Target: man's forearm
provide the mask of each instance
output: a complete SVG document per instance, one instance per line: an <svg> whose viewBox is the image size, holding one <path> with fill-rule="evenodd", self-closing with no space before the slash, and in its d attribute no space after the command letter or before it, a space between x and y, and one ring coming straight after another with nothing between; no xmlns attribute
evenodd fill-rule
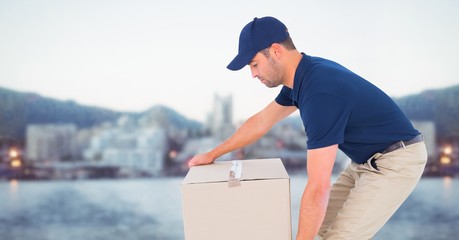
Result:
<svg viewBox="0 0 459 240"><path fill-rule="evenodd" d="M282 106L273 101L262 110L248 119L230 138L225 141L220 145L208 153L217 158L226 153L230 152L248 145L254 142L263 136L272 126L292 113L296 111L296 107L292 106L288 107Z"/></svg>
<svg viewBox="0 0 459 240"><path fill-rule="evenodd" d="M209 152L215 159L227 153L243 147L248 145L254 142L260 138L268 131L269 127L261 127L259 124L260 121L256 118L259 118L261 114L257 114L248 119L235 133L221 144Z"/></svg>
<svg viewBox="0 0 459 240"><path fill-rule="evenodd" d="M324 219L328 202L330 189L327 185L323 185L323 187L311 186L306 187L301 200L299 220L298 227L297 240L312 240L317 234Z"/></svg>
<svg viewBox="0 0 459 240"><path fill-rule="evenodd" d="M188 162L188 166L191 167L198 165L209 164L215 161L215 159L225 154L248 145L254 142L260 138L276 123L289 115L295 111L296 107L292 106L288 107L280 105L273 100L267 107L250 118L229 138L212 150L206 153L196 155Z"/></svg>

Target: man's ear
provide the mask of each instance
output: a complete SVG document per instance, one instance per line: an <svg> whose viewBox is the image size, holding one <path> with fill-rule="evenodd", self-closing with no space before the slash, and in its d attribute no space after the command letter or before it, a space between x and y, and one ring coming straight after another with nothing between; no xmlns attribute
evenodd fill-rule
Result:
<svg viewBox="0 0 459 240"><path fill-rule="evenodd" d="M281 57L283 52L283 50L284 50L282 45L278 43L273 43L271 46L270 50L271 52L270 51L271 56L275 56L277 58Z"/></svg>

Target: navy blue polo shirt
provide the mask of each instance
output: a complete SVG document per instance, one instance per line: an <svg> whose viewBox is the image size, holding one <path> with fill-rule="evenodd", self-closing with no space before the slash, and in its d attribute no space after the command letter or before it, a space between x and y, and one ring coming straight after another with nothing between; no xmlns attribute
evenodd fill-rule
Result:
<svg viewBox="0 0 459 240"><path fill-rule="evenodd" d="M357 163L365 163L374 153L382 151L395 142L402 140L409 140L419 134L405 115L392 99L381 90L363 78L335 62L321 58L308 56L304 54L295 72L293 89L284 86L274 101L284 106L296 106L299 110L307 136L307 149L314 149L338 144L340 150Z"/></svg>

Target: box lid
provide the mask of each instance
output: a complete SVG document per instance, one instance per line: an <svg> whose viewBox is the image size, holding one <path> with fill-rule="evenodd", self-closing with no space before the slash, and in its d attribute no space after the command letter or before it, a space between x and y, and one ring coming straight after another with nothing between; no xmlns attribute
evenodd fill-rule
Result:
<svg viewBox="0 0 459 240"><path fill-rule="evenodd" d="M282 179L289 178L288 174L280 158L274 158L272 159L263 159L241 160L242 168L240 180L242 181L268 179ZM215 182L227 182L229 178L229 174L232 166L232 161L227 161L223 162L216 162L212 164L191 167L182 184L210 183Z"/></svg>

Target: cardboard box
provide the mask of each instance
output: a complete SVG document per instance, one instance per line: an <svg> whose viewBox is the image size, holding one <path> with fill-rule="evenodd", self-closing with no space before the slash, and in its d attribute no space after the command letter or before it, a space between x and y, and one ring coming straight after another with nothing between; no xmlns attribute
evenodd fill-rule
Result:
<svg viewBox="0 0 459 240"><path fill-rule="evenodd" d="M191 167L182 184L182 197L185 240L291 240L290 180L287 172L280 159L259 159L255 160L248 160L219 162L209 165Z"/></svg>

